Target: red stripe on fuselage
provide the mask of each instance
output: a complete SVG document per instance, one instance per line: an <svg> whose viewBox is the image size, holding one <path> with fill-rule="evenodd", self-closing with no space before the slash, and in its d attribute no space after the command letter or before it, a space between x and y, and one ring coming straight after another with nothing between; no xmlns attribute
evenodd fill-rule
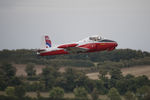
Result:
<svg viewBox="0 0 150 100"><path fill-rule="evenodd" d="M54 51L50 51L42 53L39 54L42 56L55 55L64 54L70 54L66 51L62 50L58 50Z"/></svg>

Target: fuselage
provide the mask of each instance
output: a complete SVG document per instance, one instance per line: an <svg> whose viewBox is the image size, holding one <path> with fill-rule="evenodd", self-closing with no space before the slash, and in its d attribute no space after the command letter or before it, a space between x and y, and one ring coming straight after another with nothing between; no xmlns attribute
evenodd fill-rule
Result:
<svg viewBox="0 0 150 100"><path fill-rule="evenodd" d="M49 48L44 49L40 49L38 53L41 56L57 55L62 54L66 54L81 53L85 53L94 52L103 51L105 50L110 51L114 50L117 46L118 45L117 42L116 42L112 40L105 39L99 40L95 40L86 39L82 40L78 42L67 44L65 44Z"/></svg>

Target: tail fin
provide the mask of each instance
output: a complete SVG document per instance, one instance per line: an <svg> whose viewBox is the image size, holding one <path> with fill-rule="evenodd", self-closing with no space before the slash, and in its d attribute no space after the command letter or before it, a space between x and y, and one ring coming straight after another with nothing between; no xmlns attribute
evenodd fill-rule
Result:
<svg viewBox="0 0 150 100"><path fill-rule="evenodd" d="M52 47L52 45L51 40L50 40L48 35L45 35L44 38L45 38L45 42L46 48L48 48Z"/></svg>

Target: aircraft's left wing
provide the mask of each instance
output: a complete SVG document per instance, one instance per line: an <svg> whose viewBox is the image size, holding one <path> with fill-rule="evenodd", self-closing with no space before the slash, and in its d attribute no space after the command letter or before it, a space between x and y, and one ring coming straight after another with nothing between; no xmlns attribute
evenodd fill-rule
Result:
<svg viewBox="0 0 150 100"><path fill-rule="evenodd" d="M66 50L67 52L72 53L78 53L85 52L89 50L88 48L78 47L76 46L79 44L67 44L59 46L58 47L58 48L62 48Z"/></svg>

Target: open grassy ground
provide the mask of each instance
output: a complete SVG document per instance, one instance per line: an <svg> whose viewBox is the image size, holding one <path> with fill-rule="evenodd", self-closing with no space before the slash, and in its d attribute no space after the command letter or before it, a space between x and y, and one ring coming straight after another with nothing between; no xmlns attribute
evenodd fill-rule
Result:
<svg viewBox="0 0 150 100"><path fill-rule="evenodd" d="M64 98L74 98L75 97L73 93L65 93L64 96ZM27 95L31 97L36 97L37 96L35 92L28 92ZM108 97L105 95L99 95L99 98L103 100L108 100ZM41 96L45 97L49 97L49 93L47 92L41 92ZM89 94L88 93L88 98L92 99L91 98L91 95Z"/></svg>
<svg viewBox="0 0 150 100"><path fill-rule="evenodd" d="M19 76L26 76L27 75L25 71L26 65L24 64L13 64L13 65L17 70L16 75ZM42 69L46 66L40 65L36 65L35 70L36 68L36 74L40 74L42 71Z"/></svg>
<svg viewBox="0 0 150 100"><path fill-rule="evenodd" d="M36 92L27 92L26 95L31 97L36 98L37 96ZM64 98L74 98L75 97L73 93L65 93L64 96ZM41 96L45 97L49 97L49 93L47 92L41 92L41 94L40 92ZM103 100L108 100L108 97L105 95L99 95L99 98ZM6 95L4 91L0 91L0 95ZM91 98L90 93L89 95L88 93L88 98L92 99Z"/></svg>
<svg viewBox="0 0 150 100"><path fill-rule="evenodd" d="M128 68L122 68L121 70L123 73L123 75L131 74L137 76L146 75L150 80L150 65L148 66L136 66Z"/></svg>
<svg viewBox="0 0 150 100"><path fill-rule="evenodd" d="M36 92L27 92L26 95L31 97L36 98L37 96ZM75 97L73 93L65 93L64 96L64 98L74 98ZM108 100L110 99L106 96L108 95L99 95L99 99L102 100ZM47 92L41 92L41 94L40 92L41 96L45 97L49 97L49 93ZM0 91L0 95L6 95L4 91ZM88 94L88 98L91 100L92 100L91 96L92 95ZM121 96L122 100L124 100L123 95L122 98Z"/></svg>
<svg viewBox="0 0 150 100"><path fill-rule="evenodd" d="M13 65L17 70L16 75L19 76L26 76L27 75L25 71L26 65L24 64L13 64ZM41 65L37 65L35 66L36 72L36 74L38 74L42 73L42 69L46 67L46 66ZM85 70L90 68L80 67L71 67L72 68L78 70ZM63 73L64 71L65 73L65 69L68 68L70 67L68 67L60 67L59 72Z"/></svg>
<svg viewBox="0 0 150 100"><path fill-rule="evenodd" d="M150 65L148 66L137 66L126 68L122 68L121 71L122 71L123 75L131 74L137 76L146 75L150 80ZM90 73L86 74L90 79L94 79L94 80L98 79L98 77L99 73L97 72L93 72L95 73Z"/></svg>
<svg viewBox="0 0 150 100"><path fill-rule="evenodd" d="M122 68L121 70L123 74L124 75L131 74L137 76L146 75L150 80L150 65L148 66L137 66L126 68ZM23 64L14 64L14 66L15 66L17 70L16 75L18 76L22 76L20 75L25 76L26 76L25 67L27 66ZM91 73L85 74L91 79L96 79L94 80L98 79L98 77L99 73L97 72L93 72L95 73ZM40 74L42 72L42 68L46 67L41 65L36 65L35 70L36 68L36 74ZM89 68L87 68L73 67L72 68L79 70L85 70ZM65 72L65 69L68 67L61 67L59 70L59 72Z"/></svg>
<svg viewBox="0 0 150 100"><path fill-rule="evenodd" d="M27 94L25 95L32 97L37 97L37 96L36 92L27 92ZM72 93L65 93L64 96L66 98L74 98L74 94ZM41 96L45 97L49 97L49 93L47 92L41 92L41 94L40 92Z"/></svg>

